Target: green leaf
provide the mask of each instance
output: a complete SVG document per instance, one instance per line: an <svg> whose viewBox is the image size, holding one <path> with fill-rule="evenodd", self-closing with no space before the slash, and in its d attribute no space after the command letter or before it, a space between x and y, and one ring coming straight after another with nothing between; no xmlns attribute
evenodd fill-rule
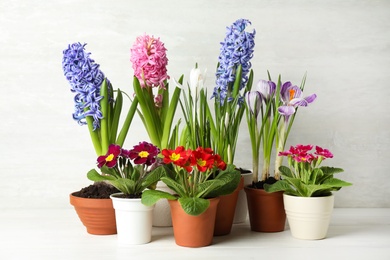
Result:
<svg viewBox="0 0 390 260"><path fill-rule="evenodd" d="M279 170L282 174L283 175L287 177L294 178L294 176L291 171L290 168L287 167L282 165L282 166L279 167Z"/></svg>
<svg viewBox="0 0 390 260"><path fill-rule="evenodd" d="M113 111L114 110L112 119L111 120L110 140L110 144L115 143L118 129L120 116L122 108L123 102L123 97L122 92L118 89L116 98Z"/></svg>
<svg viewBox="0 0 390 260"><path fill-rule="evenodd" d="M163 166L159 166L146 175L142 182L142 187L148 187L155 183L156 183L164 176L166 176L165 171Z"/></svg>
<svg viewBox="0 0 390 260"><path fill-rule="evenodd" d="M100 101L101 110L103 117L100 121L101 141L102 152L103 154L107 153L109 144L109 140L108 121L108 88L107 79L104 79L104 80L101 86L100 94L103 98Z"/></svg>
<svg viewBox="0 0 390 260"><path fill-rule="evenodd" d="M110 183L117 188L117 189L126 194L135 194L139 192L135 190L136 184L133 180L122 178L118 178L120 179L111 180Z"/></svg>
<svg viewBox="0 0 390 260"><path fill-rule="evenodd" d="M269 193L275 192L284 191L288 193L293 193L294 191L294 190L289 183L285 180L280 180L272 184L264 184L264 190L267 192L271 192Z"/></svg>
<svg viewBox="0 0 390 260"><path fill-rule="evenodd" d="M233 165L228 165L226 170L224 171L219 172L215 179L208 181L204 183L211 182L213 183L208 187L204 187L204 191L202 197L215 197L223 195L231 194L238 187L241 177L241 173L237 170L235 170L235 166ZM199 185L201 186L203 190L203 184Z"/></svg>
<svg viewBox="0 0 390 260"><path fill-rule="evenodd" d="M107 175L102 175L98 173L95 169L91 169L87 174L87 178L92 181L97 181L95 182L104 181L111 181L116 179L115 177Z"/></svg>
<svg viewBox="0 0 390 260"><path fill-rule="evenodd" d="M184 196L186 193L183 187L183 185L172 179L168 177L162 177L161 180L162 181L172 190L180 196Z"/></svg>
<svg viewBox="0 0 390 260"><path fill-rule="evenodd" d="M173 195L169 193L163 191L157 190L146 190L142 193L141 202L141 203L147 206L151 206L158 202L161 199L175 200L178 198Z"/></svg>
<svg viewBox="0 0 390 260"><path fill-rule="evenodd" d="M343 169L339 168L324 166L320 167L320 168L324 174L334 174L339 173L344 171Z"/></svg>
<svg viewBox="0 0 390 260"><path fill-rule="evenodd" d="M132 122L132 120L137 109L138 102L138 98L136 96L133 100L128 112L126 118L124 122L121 130L116 141L117 144L121 146L123 146L125 140L128 133L128 131Z"/></svg>
<svg viewBox="0 0 390 260"><path fill-rule="evenodd" d="M190 215L195 216L199 215L206 211L210 204L209 200L201 198L193 197L183 197L178 199L179 202L181 206L186 213Z"/></svg>
<svg viewBox="0 0 390 260"><path fill-rule="evenodd" d="M162 149L167 148L169 140L172 123L176 110L178 101L180 96L181 89L177 87L176 87L171 99L166 117L164 119L164 128L162 133L161 146Z"/></svg>
<svg viewBox="0 0 390 260"><path fill-rule="evenodd" d="M353 184L336 178L331 178L333 179L329 179L324 182L323 185L325 185L329 187L339 187L350 186Z"/></svg>

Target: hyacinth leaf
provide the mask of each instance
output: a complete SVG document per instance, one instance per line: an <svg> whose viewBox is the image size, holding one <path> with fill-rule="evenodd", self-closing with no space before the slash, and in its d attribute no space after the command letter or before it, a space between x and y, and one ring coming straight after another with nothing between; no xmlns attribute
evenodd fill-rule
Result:
<svg viewBox="0 0 390 260"><path fill-rule="evenodd" d="M100 151L104 154L108 151L109 141L108 120L108 86L107 81L105 78L104 80L101 87L101 91L100 96L101 94L102 98L100 102L101 110L103 117L100 122L101 126L100 125L101 134L100 132L101 137L101 141L102 151Z"/></svg>
<svg viewBox="0 0 390 260"><path fill-rule="evenodd" d="M161 88L158 90L158 94L161 95L162 95L162 102L160 110L159 115L162 120L161 121L163 125L165 123L164 120L166 117L168 112L170 99L169 90L169 83L168 83L165 81L164 80L165 89Z"/></svg>
<svg viewBox="0 0 390 260"><path fill-rule="evenodd" d="M115 177L108 175L102 175L98 173L95 169L91 169L87 174L87 178L92 181L97 181L95 182L104 181L111 181L116 179Z"/></svg>
<svg viewBox="0 0 390 260"><path fill-rule="evenodd" d="M101 144L98 131L100 130L98 130L94 131L93 120L94 119L90 116L86 116L86 120L88 128L93 145L97 156L103 155L102 150Z"/></svg>
<svg viewBox="0 0 390 260"><path fill-rule="evenodd" d="M176 87L171 99L171 101L169 105L169 108L167 114L165 119L164 117L164 127L162 135L161 143L161 147L162 149L167 148L169 140L172 123L176 110L179 98L180 98L181 89L177 87Z"/></svg>
<svg viewBox="0 0 390 260"><path fill-rule="evenodd" d="M206 211L210 204L210 201L206 199L194 197L183 197L178 199L179 202L182 208L186 213L190 215L195 216L199 215Z"/></svg>
<svg viewBox="0 0 390 260"><path fill-rule="evenodd" d="M115 143L116 141L117 134L119 123L120 115L122 110L123 102L123 97L122 92L118 89L116 98L113 110L113 114L111 119L110 122L110 144Z"/></svg>
<svg viewBox="0 0 390 260"><path fill-rule="evenodd" d="M123 146L124 142L131 124L135 113L137 109L138 102L138 98L136 96L132 101L132 103L130 107L124 122L120 132L116 141L116 144Z"/></svg>
<svg viewBox="0 0 390 260"><path fill-rule="evenodd" d="M161 149L161 133L159 129L161 129L161 120L157 114L154 108L154 101L150 93L147 88L142 88L137 77L134 76L133 86L136 96L138 99L142 114L144 120L143 121L147 130L150 139L152 143Z"/></svg>
<svg viewBox="0 0 390 260"><path fill-rule="evenodd" d="M178 198L173 195L169 193L163 191L157 190L146 190L142 193L141 202L141 203L147 206L152 206L158 202L161 199L175 200Z"/></svg>

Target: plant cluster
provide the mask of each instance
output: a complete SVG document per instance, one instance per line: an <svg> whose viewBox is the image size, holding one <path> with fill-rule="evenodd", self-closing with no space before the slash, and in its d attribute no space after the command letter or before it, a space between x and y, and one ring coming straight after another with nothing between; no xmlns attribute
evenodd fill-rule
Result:
<svg viewBox="0 0 390 260"><path fill-rule="evenodd" d="M152 185L156 184L162 174L162 168L159 167L160 163L158 159L159 149L151 143L145 142L141 142L137 145L136 145L130 150L123 149L119 145L111 144L106 155L100 156L97 159L97 166L101 169L101 173L99 173L94 169L90 170L87 175L88 178L93 181L107 181L115 187L125 195L133 197L141 197L143 191L148 187L153 188Z"/></svg>
<svg viewBox="0 0 390 260"><path fill-rule="evenodd" d="M332 191L337 191L345 186L349 186L352 184L333 177L335 173L343 172L343 169L339 168L325 166L321 166L321 163L326 159L333 158L333 154L328 149L324 149L318 146L314 147L316 152L312 153L313 145L296 145L295 147L291 146L289 150L285 151L279 153L279 156L287 157L288 161L289 167L284 166L280 166L282 180L279 181L271 185L265 184L264 189L268 192L284 191L286 194L303 197L317 197L330 195Z"/></svg>
<svg viewBox="0 0 390 260"><path fill-rule="evenodd" d="M143 193L142 200L144 204L149 206L154 204L159 200L165 198L171 200L178 200L181 206L186 213L192 215L198 215L204 212L208 207L210 202L206 199L232 193L237 187L241 177L239 171L236 170L233 165L226 165L219 155L214 153L213 149L200 147L194 150L190 149L186 149L182 146L178 146L175 150L165 149L162 151L164 166L164 175L160 178L169 188L175 192L175 195L163 191L155 190L147 190Z"/></svg>

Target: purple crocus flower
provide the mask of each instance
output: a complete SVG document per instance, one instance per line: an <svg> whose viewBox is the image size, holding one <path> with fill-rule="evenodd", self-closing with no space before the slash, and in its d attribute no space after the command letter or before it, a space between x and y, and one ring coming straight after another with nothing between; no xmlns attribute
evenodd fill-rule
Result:
<svg viewBox="0 0 390 260"><path fill-rule="evenodd" d="M78 123L82 125L86 124L85 116L92 116L94 120L93 125L93 130L100 128L100 121L103 117L100 107L100 101L103 97L100 94L100 88L104 78L104 74L99 68L99 64L96 64L93 59L90 58L90 53L85 52L85 44L77 43L73 43L68 46L68 48L63 51L63 57L62 64L64 75L70 84L72 92L76 93L74 98L75 104L75 112L73 113L73 117Z"/></svg>
<svg viewBox="0 0 390 260"><path fill-rule="evenodd" d="M283 104L283 105L278 108L278 112L282 115L285 116L286 120L293 114L295 113L296 109L296 107L301 106L307 106L308 104L313 102L316 98L316 94L312 94L306 97L302 97L303 93L301 89L290 82L287 82L282 85L280 92L281 97Z"/></svg>
<svg viewBox="0 0 390 260"><path fill-rule="evenodd" d="M256 120L258 115L259 115L262 104L262 100L263 100L262 94L258 91L248 91L245 95L245 100L251 112L254 116Z"/></svg>
<svg viewBox="0 0 390 260"><path fill-rule="evenodd" d="M224 40L221 44L220 53L218 60L219 64L216 74L216 86L214 89L212 97L218 97L222 105L226 98L230 102L233 98L229 95L233 92L232 88L236 75L236 70L240 64L242 68L242 78L240 86L240 90L245 87L245 82L246 84L251 66L250 60L253 56L254 46L255 29L252 33L245 31L246 27L252 23L248 20L244 19L239 19L229 27L227 27L226 35Z"/></svg>
<svg viewBox="0 0 390 260"><path fill-rule="evenodd" d="M259 80L259 81L256 86L255 89L261 93L266 103L272 99L274 97L276 89L276 85L274 82L270 81L263 80Z"/></svg>

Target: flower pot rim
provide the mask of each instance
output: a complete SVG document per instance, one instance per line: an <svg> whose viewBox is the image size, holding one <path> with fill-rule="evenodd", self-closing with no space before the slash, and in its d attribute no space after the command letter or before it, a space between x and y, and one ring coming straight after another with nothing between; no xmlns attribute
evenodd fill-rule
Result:
<svg viewBox="0 0 390 260"><path fill-rule="evenodd" d="M309 199L314 200L318 199L316 200L323 198L328 198L334 196L334 195L332 192L330 195L315 197L309 197L299 196L291 195L284 193L283 192L283 196L293 197L298 199L302 198L303 199Z"/></svg>
<svg viewBox="0 0 390 260"><path fill-rule="evenodd" d="M117 197L124 194L123 192L117 192L119 193L114 193L110 195L110 199L115 198L113 199L122 200L141 200L141 198L129 198Z"/></svg>

